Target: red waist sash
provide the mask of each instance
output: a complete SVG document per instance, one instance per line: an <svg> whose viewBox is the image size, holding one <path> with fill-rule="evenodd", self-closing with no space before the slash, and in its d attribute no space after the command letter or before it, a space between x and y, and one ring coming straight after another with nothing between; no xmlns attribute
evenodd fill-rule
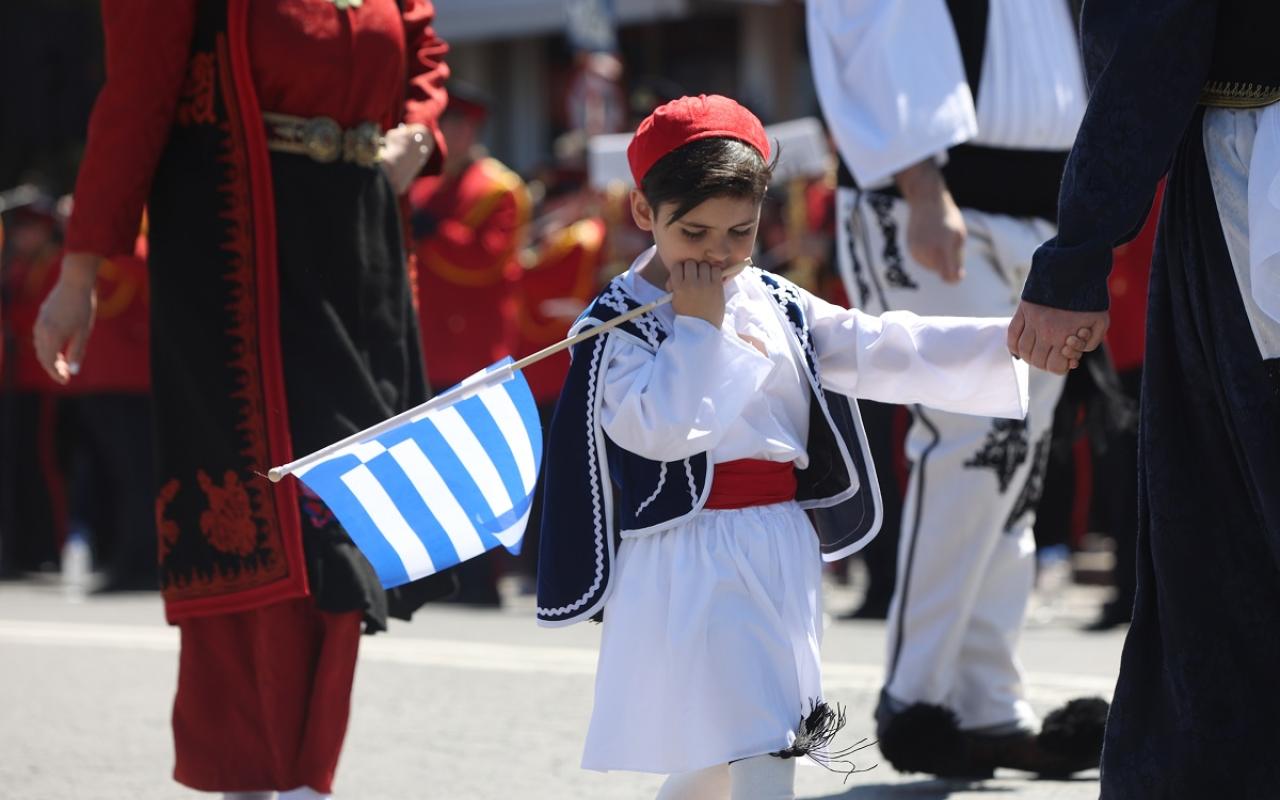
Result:
<svg viewBox="0 0 1280 800"><path fill-rule="evenodd" d="M704 508L709 509L736 509L784 502L795 499L797 485L793 461L781 463L754 459L743 459L716 464L710 493Z"/></svg>

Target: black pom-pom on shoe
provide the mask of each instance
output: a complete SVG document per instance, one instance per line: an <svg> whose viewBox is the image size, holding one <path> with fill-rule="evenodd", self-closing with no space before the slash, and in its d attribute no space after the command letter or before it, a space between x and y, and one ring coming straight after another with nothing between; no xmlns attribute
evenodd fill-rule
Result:
<svg viewBox="0 0 1280 800"><path fill-rule="evenodd" d="M942 706L918 702L893 715L880 727L878 744L882 754L897 771L905 773L919 772L939 776L978 779L991 777L991 769L970 763L966 739L959 726L959 721L954 712Z"/></svg>
<svg viewBox="0 0 1280 800"><path fill-rule="evenodd" d="M1041 746L1047 751L1085 762L1091 762L1091 766L1096 766L1101 754L1109 705L1104 699L1094 697L1074 699L1045 717L1038 739Z"/></svg>

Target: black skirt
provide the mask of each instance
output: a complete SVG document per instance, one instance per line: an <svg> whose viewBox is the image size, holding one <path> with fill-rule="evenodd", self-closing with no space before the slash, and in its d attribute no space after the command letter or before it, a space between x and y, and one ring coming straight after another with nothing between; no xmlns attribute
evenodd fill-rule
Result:
<svg viewBox="0 0 1280 800"><path fill-rule="evenodd" d="M1137 595L1103 748L1101 797L1105 800L1276 797L1280 783L1280 764L1274 755L1280 742L1280 693L1275 684L1280 662L1280 402L1280 360L1262 360L1250 328L1223 234L1205 157L1201 114L1195 115L1176 158L1167 187L1150 284L1147 348L1141 397Z"/></svg>
<svg viewBox="0 0 1280 800"><path fill-rule="evenodd" d="M427 400L428 394L416 315L407 274L397 198L381 169L345 163L321 164L304 156L272 153L272 171L275 195L280 299L280 337L294 458L305 455ZM436 576L385 592L371 566L319 500L302 490L302 530L311 592L322 610L334 612L363 611L368 633L385 629L388 615L406 619L423 603L453 590L452 575Z"/></svg>

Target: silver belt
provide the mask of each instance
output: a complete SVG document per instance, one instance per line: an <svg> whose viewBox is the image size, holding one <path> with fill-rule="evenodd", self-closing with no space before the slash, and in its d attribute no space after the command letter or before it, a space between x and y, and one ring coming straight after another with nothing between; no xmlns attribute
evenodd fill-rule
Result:
<svg viewBox="0 0 1280 800"><path fill-rule="evenodd" d="M336 121L328 117L307 118L269 112L264 112L263 117L266 128L268 150L305 155L320 163L331 163L340 159L363 166L374 166L379 162L383 136L380 126L373 122L364 122L345 131Z"/></svg>

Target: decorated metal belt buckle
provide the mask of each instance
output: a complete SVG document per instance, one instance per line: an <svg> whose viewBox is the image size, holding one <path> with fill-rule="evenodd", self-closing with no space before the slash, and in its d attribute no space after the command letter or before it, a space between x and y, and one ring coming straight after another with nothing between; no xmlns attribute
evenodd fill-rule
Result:
<svg viewBox="0 0 1280 800"><path fill-rule="evenodd" d="M372 122L365 122L345 132L343 144L343 159L363 166L372 166L379 161L382 141L381 131L378 125Z"/></svg>
<svg viewBox="0 0 1280 800"><path fill-rule="evenodd" d="M330 163L336 160L342 152L343 131L336 121L327 117L315 117L304 122L301 133L302 144L308 156L321 163Z"/></svg>

